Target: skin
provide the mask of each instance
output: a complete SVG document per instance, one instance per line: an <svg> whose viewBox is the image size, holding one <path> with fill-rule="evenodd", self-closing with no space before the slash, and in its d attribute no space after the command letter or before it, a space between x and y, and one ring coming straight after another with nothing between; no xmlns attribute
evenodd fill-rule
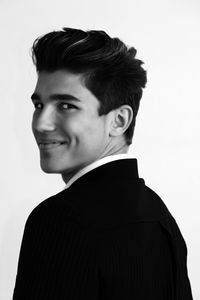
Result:
<svg viewBox="0 0 200 300"><path fill-rule="evenodd" d="M59 147L53 147L49 149L41 149L39 146L40 154L40 164L43 171L47 173L58 173L62 175L63 180L67 183L72 176L82 168L95 161L106 156L128 152L128 146L125 141L123 134L131 122L132 118L132 110L129 106L125 105L116 110L114 110L105 115L99 116L98 111L100 104L98 100L85 86L82 74L74 74L66 70L60 70L51 73L45 72L40 72L32 99L35 108L32 121L32 130L37 143L42 139L52 139L67 142ZM53 99L49 98L54 94L68 94L67 99Z"/></svg>

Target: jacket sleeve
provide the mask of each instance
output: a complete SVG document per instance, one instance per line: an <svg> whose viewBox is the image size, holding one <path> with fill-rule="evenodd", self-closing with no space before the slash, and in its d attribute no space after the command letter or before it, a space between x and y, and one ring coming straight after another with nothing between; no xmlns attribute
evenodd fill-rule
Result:
<svg viewBox="0 0 200 300"><path fill-rule="evenodd" d="M181 255L180 262L176 262L177 257L174 254L172 245L167 232L159 222L139 222L122 226L111 233L107 232L106 236L104 236L104 242L101 246L101 252L99 255L99 265L100 299L130 300L134 299L141 300L192 300L191 291L185 264L185 250L183 244L177 244L181 241L177 238L176 251ZM182 276L181 280L177 277Z"/></svg>

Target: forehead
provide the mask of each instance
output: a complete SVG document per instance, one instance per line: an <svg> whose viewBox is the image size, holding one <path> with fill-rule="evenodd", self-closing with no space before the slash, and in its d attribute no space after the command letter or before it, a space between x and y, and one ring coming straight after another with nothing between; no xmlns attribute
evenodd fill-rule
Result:
<svg viewBox="0 0 200 300"><path fill-rule="evenodd" d="M45 94L52 90L67 91L65 90L76 92L85 90L89 90L85 87L83 75L79 74L75 74L68 71L62 70L57 70L59 71L51 72L41 72L38 74L38 78L35 91L39 91L45 93Z"/></svg>

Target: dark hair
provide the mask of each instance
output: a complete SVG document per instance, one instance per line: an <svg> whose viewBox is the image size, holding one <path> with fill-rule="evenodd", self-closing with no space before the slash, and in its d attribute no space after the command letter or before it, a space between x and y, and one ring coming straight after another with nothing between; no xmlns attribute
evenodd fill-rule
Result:
<svg viewBox="0 0 200 300"><path fill-rule="evenodd" d="M32 58L38 73L42 71L52 72L65 69L75 73L83 73L86 87L96 96L100 103L99 115L107 114L108 112L125 104L130 105L133 111L134 116L131 124L124 134L128 145L132 144L132 138L134 130L137 112L139 108L140 100L142 96L142 90L145 86L147 81L146 72L142 67L143 62L135 58L137 50L133 47L129 47L122 42L119 38L112 38L103 31L92 30L88 31L84 31L76 29L63 27L63 31L54 31L37 38L33 43L32 52Z"/></svg>

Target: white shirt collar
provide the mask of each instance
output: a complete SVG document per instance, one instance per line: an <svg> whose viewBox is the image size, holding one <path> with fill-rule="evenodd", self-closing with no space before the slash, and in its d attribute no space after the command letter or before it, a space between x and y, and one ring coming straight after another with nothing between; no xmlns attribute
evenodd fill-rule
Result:
<svg viewBox="0 0 200 300"><path fill-rule="evenodd" d="M82 169L80 170L69 180L64 189L66 189L70 187L76 180L84 175L90 171L96 168L109 162L122 159L126 159L131 158L131 159L135 158L133 155L129 154L114 154L116 155L112 155L104 157L88 165Z"/></svg>

